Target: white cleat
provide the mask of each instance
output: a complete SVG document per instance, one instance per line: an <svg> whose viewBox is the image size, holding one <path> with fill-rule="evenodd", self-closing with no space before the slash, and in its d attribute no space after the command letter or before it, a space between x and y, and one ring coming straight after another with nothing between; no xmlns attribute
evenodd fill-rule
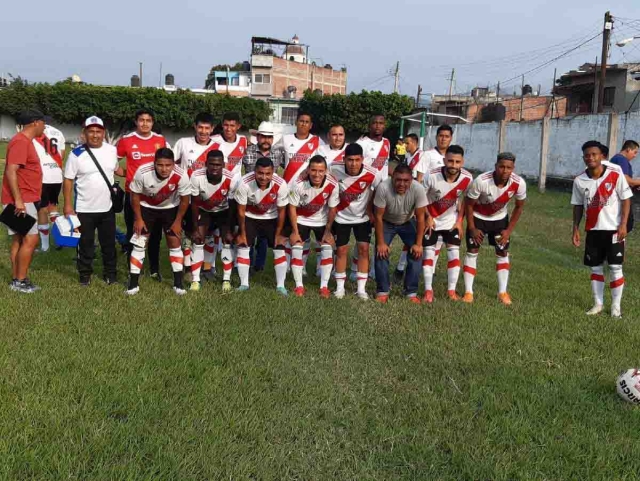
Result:
<svg viewBox="0 0 640 481"><path fill-rule="evenodd" d="M612 305L611 312L611 317L619 319L622 318L621 310L620 307L613 307Z"/></svg>
<svg viewBox="0 0 640 481"><path fill-rule="evenodd" d="M591 309L586 312L586 315L590 316L600 314L603 310L603 305L599 304L595 304Z"/></svg>
<svg viewBox="0 0 640 481"><path fill-rule="evenodd" d="M139 286L136 287L131 289L125 290L125 295L132 296L138 294L140 290Z"/></svg>
<svg viewBox="0 0 640 481"><path fill-rule="evenodd" d="M187 294L187 292L185 289L174 286L173 289L175 293L179 296L183 296Z"/></svg>
<svg viewBox="0 0 640 481"><path fill-rule="evenodd" d="M356 295L360 300L367 301L370 299L368 294L365 292L363 293L356 293Z"/></svg>
<svg viewBox="0 0 640 481"><path fill-rule="evenodd" d="M342 290L337 290L334 292L334 296L338 299L342 299L345 297L346 293L344 289L340 289Z"/></svg>

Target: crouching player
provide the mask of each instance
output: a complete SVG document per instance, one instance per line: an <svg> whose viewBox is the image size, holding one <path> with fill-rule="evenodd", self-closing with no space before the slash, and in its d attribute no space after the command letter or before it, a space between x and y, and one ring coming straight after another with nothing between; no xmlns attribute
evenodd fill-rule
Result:
<svg viewBox="0 0 640 481"><path fill-rule="evenodd" d="M423 244L424 248L423 271L425 290L423 301L431 304L434 300L432 284L435 266L437 243L441 242L446 244L448 261L447 268L448 285L447 289L448 297L452 300L459 300L456 290L460 269L460 248L462 236L463 202L464 197L473 180L471 174L463 168L464 162L464 149L457 145L452 145L447 148L444 160L445 166L434 169L424 177L424 184L429 204L427 208L429 215L427 222L427 232Z"/></svg>
<svg viewBox="0 0 640 481"><path fill-rule="evenodd" d="M333 266L333 249L334 241L332 233L332 226L336 215L339 202L339 189L336 180L331 176L327 176L327 165L325 157L315 154L309 161L306 179L299 178L290 191L288 212L291 225L290 241L292 248L291 269L296 284L295 295L299 297L303 296L305 292L303 281L304 258L303 257L304 245L308 244L312 231L317 244L321 244L320 279L320 297L329 298L328 284Z"/></svg>
<svg viewBox="0 0 640 481"><path fill-rule="evenodd" d="M497 259L496 267L498 282L498 298L504 305L511 305L512 301L507 291L510 266L508 250L510 243L510 237L523 211L526 197L526 185L523 179L514 173L516 157L511 153L505 152L498 155L494 170L480 175L473 182L467 193L465 204L467 223L467 253L465 257L464 272L465 293L463 301L469 303L473 302L473 284L476 273L478 252L486 234L490 245L494 246ZM507 210L507 206L511 198L515 198L515 206L510 219Z"/></svg>
<svg viewBox="0 0 640 481"><path fill-rule="evenodd" d="M289 193L286 182L274 173L274 166L270 158L262 157L256 161L254 172L244 175L233 195L237 205L237 218L239 230L236 240L237 252L237 268L241 284L238 290L245 291L249 289L250 251L249 246L254 245L255 239L259 236L266 238L268 247L273 249L275 270L278 293L287 296L287 292L284 284L286 278L287 264L284 244L287 240L282 234L284 226Z"/></svg>
<svg viewBox="0 0 640 481"><path fill-rule="evenodd" d="M200 276L205 256L205 246L204 242L208 232L218 229L223 243L222 252L223 279L222 288L223 292L227 293L231 291L231 276L233 265L233 254L232 250L233 230L236 224L236 209L233 194L240 180L240 175L234 176L231 172L224 168L224 154L219 150L213 150L207 153L205 168L197 169L191 176L192 199L191 206L192 225L197 226L192 234L193 246L191 267L192 279L190 290L198 291L201 285Z"/></svg>
<svg viewBox="0 0 640 481"><path fill-rule="evenodd" d="M134 235L131 241L133 248L130 258L130 274L127 295L136 295L139 291L139 278L145 256L145 247L149 234L156 226L160 225L165 234L174 278L174 291L179 295L187 294L183 286L183 266L184 258L181 246L182 222L189 206L191 187L187 173L175 165L173 150L162 148L156 151L154 162L139 168L136 172L130 185L132 210L134 214Z"/></svg>
<svg viewBox="0 0 640 481"><path fill-rule="evenodd" d="M611 317L621 318L621 301L624 284L622 267L628 218L631 206L632 192L622 170L613 164L602 165L603 157L598 141L588 141L582 147L584 162L587 168L583 173L574 179L571 203L573 207L573 233L572 240L575 247L580 246L580 236L579 225L586 209L586 239L584 265L591 267L591 284L595 302L593 306L586 315L597 315L603 310L604 298L604 266L605 259L609 265L610 285L612 298Z"/></svg>

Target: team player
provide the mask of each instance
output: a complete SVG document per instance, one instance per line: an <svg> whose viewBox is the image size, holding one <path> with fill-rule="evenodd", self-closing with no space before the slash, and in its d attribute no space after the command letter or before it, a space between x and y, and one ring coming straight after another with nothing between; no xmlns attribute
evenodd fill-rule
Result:
<svg viewBox="0 0 640 481"><path fill-rule="evenodd" d="M187 294L183 286L183 253L181 247L182 221L189 207L191 188L188 176L180 167L176 166L173 151L168 148L161 148L156 152L154 163L139 167L130 184L131 204L134 215L134 236L131 240L133 247L130 257L130 276L126 295L136 295L139 291L139 276L142 269L145 256L145 244L148 236L158 225L165 234L174 280L173 290L179 295Z"/></svg>
<svg viewBox="0 0 640 481"><path fill-rule="evenodd" d="M256 161L254 173L246 174L242 179L234 193L234 198L237 205L237 219L239 230L236 240L237 252L237 266L240 282L239 292L249 290L250 250L249 246L253 245L257 236L262 236L266 238L269 247L273 249L274 259L274 267L277 285L277 292L286 296L287 292L284 284L287 270L286 256L284 248L285 238L282 234L285 222L289 191L286 182L274 172L273 162L268 157L261 157Z"/></svg>
<svg viewBox="0 0 640 481"><path fill-rule="evenodd" d="M217 143L211 137L214 126L214 120L212 115L208 113L201 113L196 116L194 124L195 135L179 139L174 146L174 152L177 165L187 172L189 177L196 171L204 168L208 153L219 148ZM204 249L204 264L202 276L208 280L213 280L215 273L215 267L214 263L217 246L212 233L205 233ZM189 238L194 232L196 225L192 224L192 217L189 213L185 218L185 237L183 241L183 252L186 268L191 268L192 245Z"/></svg>
<svg viewBox="0 0 640 481"><path fill-rule="evenodd" d="M338 182L340 199L337 209L336 219L333 225L333 229L337 251L335 266L335 276L337 286L334 295L338 298L343 298L345 294L345 288L348 246L352 231L356 240L356 247L358 255L356 280L357 284L357 296L364 300L369 299L366 290L366 285L369 268L369 252L373 215L372 200L373 192L380 182L380 177L375 169L364 164L364 155L362 146L356 142L346 146L344 162L334 162L331 167L331 173Z"/></svg>
<svg viewBox="0 0 640 481"><path fill-rule="evenodd" d="M405 137L406 153L403 161L411 168L412 172L413 178L421 184L426 173L430 172L427 164L425 160L425 152L419 148L419 137L415 134L411 133Z"/></svg>
<svg viewBox="0 0 640 481"><path fill-rule="evenodd" d="M595 303L586 315L596 315L603 311L604 300L604 262L608 262L612 300L611 317L621 318L621 300L624 287L624 278L622 268L624 256L625 239L627 235L627 223L631 206L632 192L621 169L613 164L602 165L603 156L598 141L589 141L582 146L583 158L586 168L584 172L574 179L571 203L573 207L573 234L572 239L574 246L580 247L580 222L586 210L586 236L584 264L591 268L591 284Z"/></svg>
<svg viewBox="0 0 640 481"><path fill-rule="evenodd" d="M305 292L303 281L303 244L308 244L312 231L315 237L316 243L320 245L320 296L324 298L330 298L328 284L333 266L333 249L334 241L332 233L332 228L339 202L339 191L338 184L333 177L327 175L327 163L325 158L319 154L309 160L306 179L299 178L290 192L288 210L291 227L290 241L292 248L292 262L291 270L296 284L295 295L299 297L303 296Z"/></svg>
<svg viewBox="0 0 640 481"><path fill-rule="evenodd" d="M60 215L57 207L63 179L62 167L65 151L65 139L61 131L46 123L43 135L34 138L33 142L41 164L43 177L40 206L38 213L38 228L42 252L48 251L50 246L49 233L50 224Z"/></svg>
<svg viewBox="0 0 640 481"><path fill-rule="evenodd" d="M497 259L496 267L498 282L498 298L504 305L511 305L512 301L507 291L510 264L508 251L510 243L510 237L523 211L526 197L526 185L523 179L514 173L516 157L511 153L505 152L498 155L494 171L486 172L475 179L468 190L465 202L467 225L466 238L467 250L464 266L465 295L463 301L469 303L473 302L473 285L476 273L478 252L485 236L488 236L489 244L494 246ZM515 198L515 206L510 219L507 210L507 206L511 198Z"/></svg>
<svg viewBox="0 0 640 481"><path fill-rule="evenodd" d="M125 180L125 188L126 192L124 210L124 214L127 231L128 252L131 253L132 247L130 240L134 232L134 215L131 202L131 194L129 186L138 168L148 164L153 163L157 150L161 148L169 147L164 137L152 131L155 120L155 114L150 109L140 109L135 114L135 131L122 137L117 144L117 157L126 159L125 166L126 175ZM159 259L160 243L162 236L161 225L157 224L156 231L151 231L148 242L151 277L158 281L162 280L159 270Z"/></svg>
<svg viewBox="0 0 640 481"><path fill-rule="evenodd" d="M423 301L430 304L435 300L432 285L435 266L436 246L438 242L445 243L447 250L447 279L448 283L447 292L449 299L458 300L456 288L460 270L460 248L462 236L463 208L463 199L473 180L472 175L464 169L464 151L462 147L456 145L452 145L447 148L444 166L433 170L424 179L424 185L428 201L427 209L429 214L427 222L427 234L424 238L423 271L425 290Z"/></svg>
<svg viewBox="0 0 640 481"><path fill-rule="evenodd" d="M330 127L327 137L328 144L320 145L318 152L318 154L325 157L328 169L334 161L344 161L344 152L347 144L346 143L345 131L343 126L335 124Z"/></svg>
<svg viewBox="0 0 640 481"><path fill-rule="evenodd" d="M233 254L232 250L233 234L233 228L236 223L236 213L233 195L241 178L239 175L234 176L231 172L224 168L224 154L218 150L214 150L207 153L206 167L195 171L191 177L192 198L191 209L192 225L197 226L193 232L193 248L191 268L192 276L192 281L190 289L196 291L200 289L200 271L205 258L205 247L204 240L208 233L218 229L223 243L222 250L223 281L222 288L223 292L227 293L231 291L231 276L233 265Z"/></svg>
<svg viewBox="0 0 640 481"><path fill-rule="evenodd" d="M428 172L436 168L444 166L444 159L447 149L451 145L453 137L453 129L450 125L444 124L439 126L436 132L436 145L434 148L430 149L425 152L425 166Z"/></svg>

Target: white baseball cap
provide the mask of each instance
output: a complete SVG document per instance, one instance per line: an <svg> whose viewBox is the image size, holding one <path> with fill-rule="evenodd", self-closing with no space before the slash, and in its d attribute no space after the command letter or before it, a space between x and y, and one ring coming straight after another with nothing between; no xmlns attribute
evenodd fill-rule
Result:
<svg viewBox="0 0 640 481"><path fill-rule="evenodd" d="M105 127L103 121L99 117L95 116L90 116L92 117L87 118L84 125L84 128L88 128L93 126L97 126L102 128L104 129Z"/></svg>
<svg viewBox="0 0 640 481"><path fill-rule="evenodd" d="M257 131L256 134L268 136L274 136L274 130L272 122L264 121L262 122L261 122Z"/></svg>

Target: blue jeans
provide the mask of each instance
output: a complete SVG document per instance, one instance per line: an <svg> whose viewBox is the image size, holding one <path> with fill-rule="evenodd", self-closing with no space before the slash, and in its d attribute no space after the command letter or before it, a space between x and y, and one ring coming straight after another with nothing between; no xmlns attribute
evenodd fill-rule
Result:
<svg viewBox="0 0 640 481"><path fill-rule="evenodd" d="M253 266L259 270L264 268L266 263L267 251L268 246L267 239L263 237L258 237L256 240L255 246L251 246L250 255L251 261Z"/></svg>
<svg viewBox="0 0 640 481"><path fill-rule="evenodd" d="M396 225L384 222L384 243L390 245L397 234L406 246L410 247L414 245L416 241L416 227L413 220L401 225ZM411 297L417 294L422 259L416 259L408 252L407 261L408 263L404 280L404 295ZM377 294L382 295L388 294L390 290L389 259L382 259L378 257L376 252L375 262L376 290Z"/></svg>

